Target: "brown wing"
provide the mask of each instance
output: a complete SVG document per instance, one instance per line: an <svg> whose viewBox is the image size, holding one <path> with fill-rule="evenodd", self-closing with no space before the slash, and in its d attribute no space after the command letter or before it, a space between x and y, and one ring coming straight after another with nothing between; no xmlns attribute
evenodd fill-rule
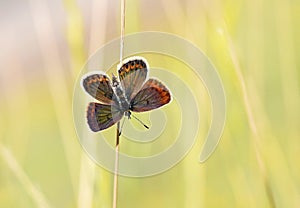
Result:
<svg viewBox="0 0 300 208"><path fill-rule="evenodd" d="M142 88L136 95L132 100L130 104L130 110L137 112L149 111L150 110L158 108L170 102L171 98L171 95L169 91L160 81L153 79L149 79L143 86Z"/></svg>
<svg viewBox="0 0 300 208"><path fill-rule="evenodd" d="M94 98L101 102L105 104L110 104L114 103L113 98L115 99L114 93L110 83L111 83L109 79L106 75L102 74L93 74L88 76L83 79L82 84L86 92Z"/></svg>
<svg viewBox="0 0 300 208"><path fill-rule="evenodd" d="M146 80L148 71L146 63L141 59L133 59L135 60L130 60L122 65L122 66L118 71L121 84L125 93L126 98L130 101L140 89L145 81Z"/></svg>
<svg viewBox="0 0 300 208"><path fill-rule="evenodd" d="M106 105L98 103L91 102L88 106L87 113L87 121L89 126L91 130L95 132L103 130L110 127L121 119L123 115L118 109L118 108L113 105Z"/></svg>

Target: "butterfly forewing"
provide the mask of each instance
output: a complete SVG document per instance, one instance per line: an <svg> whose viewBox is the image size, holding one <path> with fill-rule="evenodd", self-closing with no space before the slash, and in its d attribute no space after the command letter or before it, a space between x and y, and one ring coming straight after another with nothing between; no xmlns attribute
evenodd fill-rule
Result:
<svg viewBox="0 0 300 208"><path fill-rule="evenodd" d="M121 119L123 115L116 106L112 105L106 105L98 103L91 102L88 106L87 113L87 118L88 124L91 130L95 132L108 128L113 125Z"/></svg>
<svg viewBox="0 0 300 208"><path fill-rule="evenodd" d="M114 103L113 99L115 98L113 89L112 88L110 83L111 83L109 79L106 75L102 74L92 74L94 75L90 75L85 78L84 78L82 83L84 88L88 94L92 96L92 97L105 104L110 104Z"/></svg>
<svg viewBox="0 0 300 208"><path fill-rule="evenodd" d="M141 88L147 77L148 69L147 70L147 65L144 60L138 59L134 59L136 60L130 60L124 64L122 66L118 71L119 75L119 78L126 97L129 101L134 97Z"/></svg>
<svg viewBox="0 0 300 208"><path fill-rule="evenodd" d="M169 90L159 81L155 79L149 79L131 101L130 106L130 110L137 112L149 111L150 110L158 108L170 102L171 98L171 96Z"/></svg>

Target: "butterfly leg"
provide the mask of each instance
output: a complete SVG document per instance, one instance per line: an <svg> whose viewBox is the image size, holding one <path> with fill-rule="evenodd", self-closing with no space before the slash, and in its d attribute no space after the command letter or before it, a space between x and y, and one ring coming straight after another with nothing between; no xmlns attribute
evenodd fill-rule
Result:
<svg viewBox="0 0 300 208"><path fill-rule="evenodd" d="M125 121L126 117L124 117L120 128L119 131L119 136L121 136L122 131Z"/></svg>
<svg viewBox="0 0 300 208"><path fill-rule="evenodd" d="M128 117L126 118L131 119L131 112L130 111L126 111L125 113L125 117Z"/></svg>
<svg viewBox="0 0 300 208"><path fill-rule="evenodd" d="M119 137L121 135L122 131L125 121L126 117L129 119L131 119L130 115L131 117L131 112L130 111L126 111L125 114L125 115L122 122L121 127L119 131Z"/></svg>

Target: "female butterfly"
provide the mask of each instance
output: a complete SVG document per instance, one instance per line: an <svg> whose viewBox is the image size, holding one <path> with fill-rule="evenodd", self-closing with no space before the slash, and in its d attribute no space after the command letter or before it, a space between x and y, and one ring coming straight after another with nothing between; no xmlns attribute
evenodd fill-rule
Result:
<svg viewBox="0 0 300 208"><path fill-rule="evenodd" d="M103 73L95 74L91 74L82 79L82 86L87 93L100 102L101 103L93 102L89 102L87 110L87 123L92 131L97 132L108 128L118 122L124 115L130 119L131 115L131 112L142 112L152 110L160 107L170 102L171 100L171 96L170 92L165 85L160 82L159 80L152 78L147 79L148 75L148 65L146 60L141 57L132 57L123 61L123 65L117 67L119 68L118 72L119 80L113 74L112 79L112 83L107 75Z"/></svg>

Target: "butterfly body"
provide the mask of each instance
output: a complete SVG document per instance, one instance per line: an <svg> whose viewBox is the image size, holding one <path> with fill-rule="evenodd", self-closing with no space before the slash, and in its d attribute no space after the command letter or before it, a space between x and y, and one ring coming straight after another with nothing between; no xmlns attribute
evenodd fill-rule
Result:
<svg viewBox="0 0 300 208"><path fill-rule="evenodd" d="M130 118L131 114L131 111L136 112L142 112L152 110L160 107L170 102L171 98L171 95L168 89L158 80L151 78L147 80L148 68L145 60L140 57L134 57L134 59L127 60L118 70L119 80L113 75L111 83L106 74L93 74L88 76L83 79L82 86L87 93L100 102L100 103L93 102L89 103L87 111L87 119L90 129L95 132L108 128L117 122L124 116Z"/></svg>
<svg viewBox="0 0 300 208"><path fill-rule="evenodd" d="M122 88L117 80L117 79L113 74L112 84L113 82L112 86L113 86L117 101L119 102L117 102L119 105L119 109L121 112L125 112L129 110L129 106L130 106L129 102L125 96L124 90Z"/></svg>

